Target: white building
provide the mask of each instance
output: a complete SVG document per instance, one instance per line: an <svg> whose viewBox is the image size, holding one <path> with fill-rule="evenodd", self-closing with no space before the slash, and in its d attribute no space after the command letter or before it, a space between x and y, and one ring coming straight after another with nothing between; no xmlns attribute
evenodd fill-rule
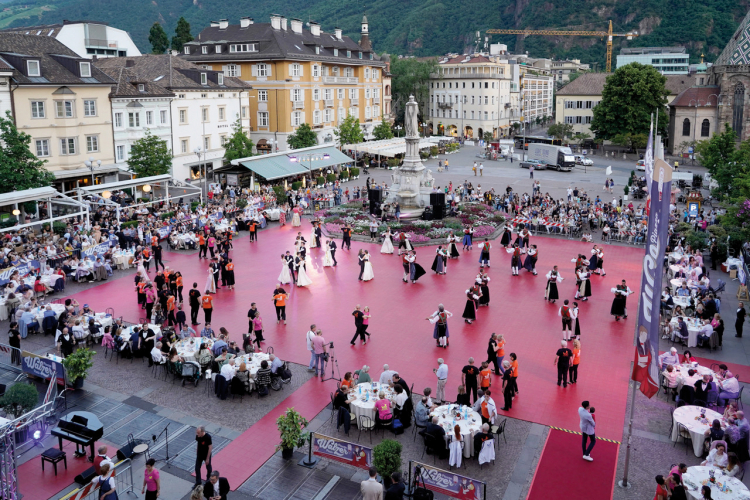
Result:
<svg viewBox="0 0 750 500"><path fill-rule="evenodd" d="M11 86L10 84L13 73L14 67L9 63L0 57L0 115L5 119L7 111L13 113L13 108L11 96Z"/></svg>
<svg viewBox="0 0 750 500"><path fill-rule="evenodd" d="M52 36L83 58L91 58L95 55L99 58L134 56L140 56L141 53L131 38L128 32L110 26L106 23L90 21L64 21L60 24L25 27L15 27L6 31L29 35Z"/></svg>
<svg viewBox="0 0 750 500"><path fill-rule="evenodd" d="M236 121L240 118L243 131L247 134L250 129L249 113L247 108L249 85L237 78L225 77L223 72L204 69L181 58L165 55L147 55L131 58L113 58L97 61L97 67L114 69L131 68L144 81L154 83L173 93L175 97L171 100L169 121L171 128L173 159L173 176L180 180L195 180L201 178L201 165L205 165L209 178L213 169L222 165L225 151L223 146L233 132ZM150 104L154 111L159 110L159 123L161 127L161 103ZM145 98L139 101L144 107L141 116L142 124L146 117Z"/></svg>
<svg viewBox="0 0 750 500"><path fill-rule="evenodd" d="M616 56L617 68L624 66L633 62L637 62L641 64L654 66L662 75L687 75L689 72L689 55L686 51L685 47L639 47L637 48L625 48L621 49L620 54Z"/></svg>
<svg viewBox="0 0 750 500"><path fill-rule="evenodd" d="M127 163L133 143L146 135L146 131L166 142L169 149L173 150L171 119L171 102L176 95L158 83L153 82L142 76L132 67L124 67L104 67L100 69L115 81L110 97L112 109L115 156L116 165L122 170L128 170Z"/></svg>

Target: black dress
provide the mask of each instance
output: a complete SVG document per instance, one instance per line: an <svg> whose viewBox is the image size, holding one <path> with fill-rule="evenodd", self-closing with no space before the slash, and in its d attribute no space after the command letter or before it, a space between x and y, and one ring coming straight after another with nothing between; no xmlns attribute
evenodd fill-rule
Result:
<svg viewBox="0 0 750 500"><path fill-rule="evenodd" d="M21 343L21 338L20 333L18 329L11 329L9 332L9 345L14 348L11 353L11 363L19 365L21 364L21 357L20 353Z"/></svg>
<svg viewBox="0 0 750 500"><path fill-rule="evenodd" d="M501 242L500 242L502 246L506 247L510 244L511 240L511 233L510 229L506 227L501 238Z"/></svg>
<svg viewBox="0 0 750 500"><path fill-rule="evenodd" d="M472 290L469 290L467 294L467 300L465 308L463 312L462 316L465 320L469 320L473 321L476 320L476 305L475 301L473 297L474 293Z"/></svg>
<svg viewBox="0 0 750 500"><path fill-rule="evenodd" d="M555 300L559 299L557 284L557 274L553 274L550 278L547 285L546 292L546 300Z"/></svg>
<svg viewBox="0 0 750 500"><path fill-rule="evenodd" d="M490 299L490 295L489 288L487 280L483 280L480 286L481 292L482 290L482 295L479 300L479 305L485 306L489 305Z"/></svg>

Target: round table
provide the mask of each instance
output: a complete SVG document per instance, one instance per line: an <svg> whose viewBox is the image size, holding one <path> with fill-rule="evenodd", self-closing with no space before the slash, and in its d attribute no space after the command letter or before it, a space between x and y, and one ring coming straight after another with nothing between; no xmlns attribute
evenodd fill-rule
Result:
<svg viewBox="0 0 750 500"><path fill-rule="evenodd" d="M452 405L444 405L436 408L431 412L430 416L438 416L438 424L444 428L446 433L446 441L450 444L451 435L453 435L453 429L455 424L459 425L463 439L464 445L463 453L465 458L470 458L474 453L473 435L481 431L482 425L481 415L470 408L465 406L460 407L461 418L454 421L454 415L459 406L452 403ZM464 414L468 415L467 419L462 418Z"/></svg>
<svg viewBox="0 0 750 500"><path fill-rule="evenodd" d="M675 306L681 306L684 312L691 304L690 305L691 300L690 297L680 296L674 296L673 294L673 302Z"/></svg>
<svg viewBox="0 0 750 500"><path fill-rule="evenodd" d="M133 262L134 256L133 252L122 251L118 251L112 254L112 263L120 269L129 269Z"/></svg>
<svg viewBox="0 0 750 500"><path fill-rule="evenodd" d="M723 476L723 472L721 468L706 466L695 466L689 467L683 475L683 481L687 489L688 498L699 500L702 498L701 489L702 485L712 485L709 481L709 471L713 469L716 481L711 488L711 495L713 500L745 500L750 499L750 491L738 478ZM723 486L727 487L728 491L720 491Z"/></svg>
<svg viewBox="0 0 750 500"><path fill-rule="evenodd" d="M697 347L697 337L703 325L699 320L692 318L684 319L688 329L688 347ZM673 317L670 323L674 328L678 328L678 322L676 317Z"/></svg>
<svg viewBox="0 0 750 500"><path fill-rule="evenodd" d="M685 364L679 365L673 365L673 369L678 373L678 380L682 383L678 383L677 391L679 392L684 384L692 386L699 380L701 380L704 374L712 375L716 380L716 376L713 371L709 368L696 364L690 365ZM697 371L692 377L687 373L691 368Z"/></svg>
<svg viewBox="0 0 750 500"><path fill-rule="evenodd" d="M688 430L692 438L693 450L696 457L701 457L703 453L703 446L705 439L704 433L709 429L714 419L718 419L722 424L722 428L726 427L722 414L709 409L704 408L697 406L687 405L682 407L676 408L673 414L673 426L671 438L672 441L677 441L679 436L677 423L684 425ZM705 410L705 419L700 419L701 410Z"/></svg>
<svg viewBox="0 0 750 500"><path fill-rule="evenodd" d="M195 355L198 351L200 346L204 343L208 344L208 349L211 350L213 346L214 339L195 337L188 337L177 342L174 346L176 348L178 355L187 361L196 361Z"/></svg>
<svg viewBox="0 0 750 500"><path fill-rule="evenodd" d="M357 426L361 415L369 417L375 423L375 403L378 399L378 395L381 390L385 393L386 398L390 400L393 407L393 400L396 394L389 385L383 385L376 382L371 383L360 383L354 389L353 394L357 396L357 400L350 403L350 408L351 412L356 418Z"/></svg>

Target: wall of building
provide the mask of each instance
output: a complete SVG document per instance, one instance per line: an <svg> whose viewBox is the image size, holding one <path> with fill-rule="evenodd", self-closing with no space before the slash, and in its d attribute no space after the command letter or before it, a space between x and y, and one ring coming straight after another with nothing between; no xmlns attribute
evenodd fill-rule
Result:
<svg viewBox="0 0 750 500"><path fill-rule="evenodd" d="M130 150L134 142L144 137L147 130L160 139L166 141L169 149L173 151L172 137L170 99L165 97L157 98L116 98L112 99L113 129L114 133L115 161L119 168L126 170L128 169L127 161L130 155ZM135 107L135 102L141 106ZM134 114L132 121L130 114Z"/></svg>
<svg viewBox="0 0 750 500"><path fill-rule="evenodd" d="M617 55L616 58L617 63L616 67L619 68L628 64L635 62L646 65L651 65L664 74L688 74L689 70L689 54L677 53L667 53L661 54L656 53L652 54L637 54Z"/></svg>
<svg viewBox="0 0 750 500"><path fill-rule="evenodd" d="M108 26L104 26L106 35L106 44L102 43L101 39L98 35L89 32L88 23L82 23L78 24L67 24L62 27L56 37L62 43L75 52L81 57L86 58L92 58L94 54L88 49L117 49L119 55L108 55L99 50L96 54L98 58L112 57L116 57L120 55L131 56L139 56L142 54L132 40L128 32ZM124 51L126 54L119 54Z"/></svg>
<svg viewBox="0 0 750 500"><path fill-rule="evenodd" d="M13 113L10 89L10 76L0 76L0 115L4 118L6 117L6 113L9 112Z"/></svg>

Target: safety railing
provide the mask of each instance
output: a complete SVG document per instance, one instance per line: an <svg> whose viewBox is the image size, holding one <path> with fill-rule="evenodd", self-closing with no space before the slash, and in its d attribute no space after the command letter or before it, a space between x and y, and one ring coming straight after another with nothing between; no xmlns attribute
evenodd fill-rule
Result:
<svg viewBox="0 0 750 500"><path fill-rule="evenodd" d="M9 368L15 371L22 372L21 364L22 362L21 349L4 344L0 344L0 364L5 368Z"/></svg>
<svg viewBox="0 0 750 500"><path fill-rule="evenodd" d="M134 482L132 466L132 462L129 458L116 463L114 469L109 472L107 477L113 477L115 481L115 487L118 497L122 498L125 493L129 493L138 496L134 489ZM59 500L99 500L99 486L98 482L95 478L92 482L83 487L76 489Z"/></svg>

